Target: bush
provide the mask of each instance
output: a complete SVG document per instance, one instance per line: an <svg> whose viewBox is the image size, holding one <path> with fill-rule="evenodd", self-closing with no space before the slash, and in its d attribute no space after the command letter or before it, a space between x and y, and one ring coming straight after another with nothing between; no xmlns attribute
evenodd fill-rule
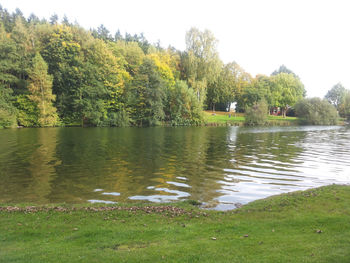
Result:
<svg viewBox="0 0 350 263"><path fill-rule="evenodd" d="M16 124L16 116L13 114L4 109L1 109L0 107L0 128L10 128L18 126Z"/></svg>
<svg viewBox="0 0 350 263"><path fill-rule="evenodd" d="M17 125L16 113L17 113L16 109L12 103L11 102L11 96L12 90L1 85L0 86L0 128L5 128L16 127Z"/></svg>
<svg viewBox="0 0 350 263"><path fill-rule="evenodd" d="M267 118L268 106L266 102L262 100L263 101L255 102L251 107L247 107L245 113L245 125L253 126L260 125L266 125L267 123Z"/></svg>
<svg viewBox="0 0 350 263"><path fill-rule="evenodd" d="M298 102L295 106L297 116L301 119L304 124L317 125L336 125L338 120L338 114L336 108L332 105L326 100L322 100L319 98L311 98L307 99L304 99Z"/></svg>
<svg viewBox="0 0 350 263"><path fill-rule="evenodd" d="M166 111L167 118L173 126L183 126L196 124L200 124L203 118L202 113L202 104L198 100L196 95L193 89L187 86L186 82L182 81L177 81L174 87L169 90L168 101L168 106Z"/></svg>
<svg viewBox="0 0 350 263"><path fill-rule="evenodd" d="M340 106L339 114L344 117L348 120L350 121L350 92L348 89L345 93L345 95L343 97L342 102Z"/></svg>
<svg viewBox="0 0 350 263"><path fill-rule="evenodd" d="M108 114L108 120L106 121L106 125L108 126L125 127L130 126L130 118L128 113L125 109L121 109L121 110L117 112L113 112Z"/></svg>
<svg viewBox="0 0 350 263"><path fill-rule="evenodd" d="M17 121L20 126L31 127L35 127L39 126L38 115L39 117L39 110L37 106L34 102L29 99L27 95L22 94L15 97L14 105L17 109Z"/></svg>

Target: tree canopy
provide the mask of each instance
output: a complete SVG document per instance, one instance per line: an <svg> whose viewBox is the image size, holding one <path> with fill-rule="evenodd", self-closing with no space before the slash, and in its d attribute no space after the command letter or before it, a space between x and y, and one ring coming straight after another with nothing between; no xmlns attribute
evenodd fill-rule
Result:
<svg viewBox="0 0 350 263"><path fill-rule="evenodd" d="M269 108L281 107L283 114L299 100L305 96L304 86L296 74L283 65L270 76L258 75L254 78L237 63L233 61L226 64L221 61L217 48L218 42L211 31L192 28L185 34L186 48L183 52L172 47L162 48L159 42L151 44L143 34L133 34L109 31L103 24L96 29L86 30L77 23L70 23L66 15L62 20L55 14L47 20L41 19L32 14L26 19L20 10L10 14L6 9L0 8L0 126L7 127L19 125L26 126L78 125L85 126L123 126L134 125L138 126L163 124L178 125L200 124L203 120L202 113L203 109L224 110L233 102L237 102L237 110L243 111L263 100ZM347 112L346 102L338 109Z"/></svg>
<svg viewBox="0 0 350 263"><path fill-rule="evenodd" d="M295 106L297 114L303 121L305 124L318 125L333 125L337 124L338 120L338 115L336 110L327 100L318 98L310 98L308 99L304 99L299 101Z"/></svg>
<svg viewBox="0 0 350 263"><path fill-rule="evenodd" d="M325 97L331 104L335 106L337 110L339 110L344 98L345 94L346 94L346 90L341 83L338 83L332 87L327 93L325 96Z"/></svg>

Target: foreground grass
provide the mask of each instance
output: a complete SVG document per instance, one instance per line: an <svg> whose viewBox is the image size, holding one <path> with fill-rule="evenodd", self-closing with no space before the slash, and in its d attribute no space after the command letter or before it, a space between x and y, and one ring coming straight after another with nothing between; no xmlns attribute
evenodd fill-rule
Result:
<svg viewBox="0 0 350 263"><path fill-rule="evenodd" d="M79 206L24 208L3 207L0 211L0 262L350 262L350 186L341 186L333 185L305 191L281 195L253 202L237 210L224 212L201 210L187 203L181 203L173 205L155 205L148 207L140 205L136 207L124 206L117 208L95 206L90 209Z"/></svg>

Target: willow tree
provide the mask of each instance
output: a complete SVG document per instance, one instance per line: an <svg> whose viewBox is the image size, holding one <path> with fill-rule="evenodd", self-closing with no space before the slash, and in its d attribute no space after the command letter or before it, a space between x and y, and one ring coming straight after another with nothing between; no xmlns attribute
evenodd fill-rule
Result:
<svg viewBox="0 0 350 263"><path fill-rule="evenodd" d="M37 106L39 110L39 114L38 121L39 125L43 127L48 126L53 126L57 124L58 118L56 111L56 109L53 105L53 101L55 100L55 95L52 94L52 84L53 80L52 76L48 74L48 67L47 65L39 53L37 53L33 59L33 65L29 72L29 84L28 89L30 92L29 99L34 102Z"/></svg>

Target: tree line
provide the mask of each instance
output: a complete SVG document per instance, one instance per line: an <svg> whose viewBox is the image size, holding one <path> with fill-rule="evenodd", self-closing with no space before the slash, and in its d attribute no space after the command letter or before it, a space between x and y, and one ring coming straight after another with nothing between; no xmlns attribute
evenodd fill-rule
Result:
<svg viewBox="0 0 350 263"><path fill-rule="evenodd" d="M202 109L226 109L233 101L237 102L237 110L243 112L248 107L263 99L271 112L278 107L285 116L288 109L305 96L305 88L297 75L283 65L269 76L259 75L254 78L235 62L224 64L219 57L217 49L217 41L211 31L192 28L186 33L186 48L183 52L172 47L164 48L158 43L151 43L141 34L132 35L127 33L123 36L118 30L114 36L102 25L96 29L86 30L76 23L71 23L66 16L60 22L56 14L48 20L40 19L32 14L26 19L18 8L12 14L0 6L0 126L5 127L21 126L32 127L42 127L63 125L120 126L146 126L163 124L174 125L195 125L203 122Z"/></svg>

